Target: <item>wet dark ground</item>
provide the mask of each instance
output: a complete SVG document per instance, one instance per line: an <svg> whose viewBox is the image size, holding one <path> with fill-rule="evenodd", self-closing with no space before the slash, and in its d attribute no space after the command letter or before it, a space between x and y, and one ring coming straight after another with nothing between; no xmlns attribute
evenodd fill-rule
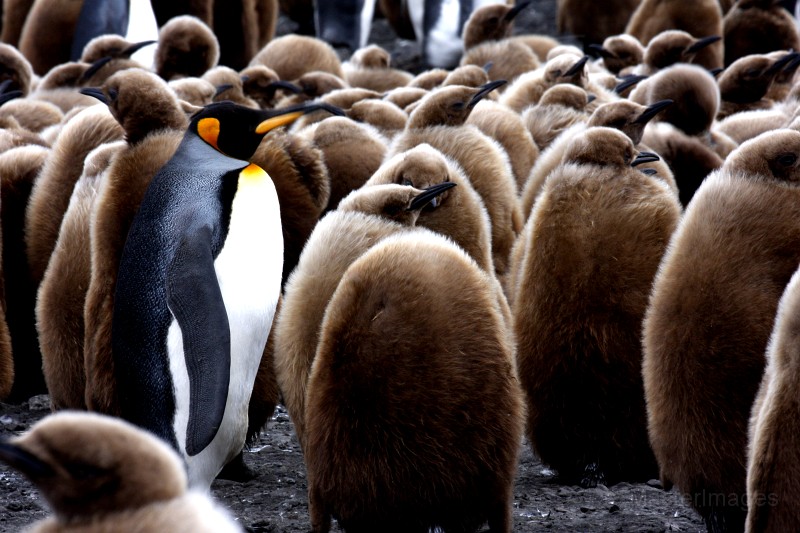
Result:
<svg viewBox="0 0 800 533"><path fill-rule="evenodd" d="M611 487L600 486L589 489L559 484L553 473L534 457L528 444L521 443L521 454L514 494L514 532L555 531L559 532L594 531L705 531L702 522L675 491L665 492L655 480L645 484L621 483ZM280 406L257 442L245 455L246 462L259 475L249 482L216 481L212 487L212 494L226 506L248 532L309 532L305 471L302 455L286 410ZM16 531L48 514L34 488L16 473L0 465L0 532ZM394 66L417 72L423 69L416 43L397 38L385 20L376 20L369 40L391 51ZM47 397L35 397L27 403L16 405L0 405L0 439L20 433L49 412ZM555 0L536 1L517 18L517 32L542 33L555 36ZM293 30L297 25L282 17L277 30L282 34Z"/></svg>

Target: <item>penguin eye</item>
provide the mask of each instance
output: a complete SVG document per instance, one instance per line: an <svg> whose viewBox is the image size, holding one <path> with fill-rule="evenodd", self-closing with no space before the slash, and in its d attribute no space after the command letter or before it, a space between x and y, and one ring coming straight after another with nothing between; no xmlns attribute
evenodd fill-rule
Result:
<svg viewBox="0 0 800 533"><path fill-rule="evenodd" d="M114 88L109 88L108 91L108 95L110 100L112 101L116 101L118 97L118 90Z"/></svg>
<svg viewBox="0 0 800 533"><path fill-rule="evenodd" d="M745 71L745 76L751 78L753 78L758 77L761 71L757 69L749 69Z"/></svg>
<svg viewBox="0 0 800 533"><path fill-rule="evenodd" d="M451 107L452 108L459 111L463 109L465 105L464 102L459 101L452 104Z"/></svg>
<svg viewBox="0 0 800 533"><path fill-rule="evenodd" d="M794 154L784 154L778 157L778 162L781 166L788 167L793 166L797 160L797 156Z"/></svg>
<svg viewBox="0 0 800 533"><path fill-rule="evenodd" d="M106 471L95 466L79 462L72 462L64 465L66 469L73 478L79 480L85 480L102 477L106 472Z"/></svg>
<svg viewBox="0 0 800 533"><path fill-rule="evenodd" d="M497 25L499 22L499 17L492 17L488 19L487 22L490 25Z"/></svg>

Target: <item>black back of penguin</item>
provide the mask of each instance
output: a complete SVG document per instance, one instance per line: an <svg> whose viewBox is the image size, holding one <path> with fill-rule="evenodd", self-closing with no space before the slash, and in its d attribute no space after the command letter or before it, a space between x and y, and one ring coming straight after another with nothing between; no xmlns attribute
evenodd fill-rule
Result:
<svg viewBox="0 0 800 533"><path fill-rule="evenodd" d="M191 245L198 239L208 240L213 258L217 256L223 247L239 170L247 166L246 162L224 157L196 135L187 134L175 155L154 177L130 230L121 261L115 299L113 327L113 346L123 417L152 431L176 445L171 423L175 409L166 340L171 317L167 302L179 298L182 290L200 291L214 303L197 315L206 323L194 325L204 328L207 348L221 345L208 337L228 335L228 323L219 289L197 282L202 279L216 281L216 277L203 277L213 273L192 271ZM214 392L208 390L198 402L193 402L191 410L201 412L203 400L212 401L217 390L227 391L229 364L225 363L213 369L222 373L213 376ZM185 268L175 285L170 283L168 266L173 260L178 269ZM137 392L141 386L163 393L143 396ZM195 445L214 437L196 435ZM187 451L191 454L193 436L187 436ZM207 357L221 356L224 362L231 355L205 353ZM164 221L155 232L151 227L153 221ZM222 419L222 412L209 415Z"/></svg>

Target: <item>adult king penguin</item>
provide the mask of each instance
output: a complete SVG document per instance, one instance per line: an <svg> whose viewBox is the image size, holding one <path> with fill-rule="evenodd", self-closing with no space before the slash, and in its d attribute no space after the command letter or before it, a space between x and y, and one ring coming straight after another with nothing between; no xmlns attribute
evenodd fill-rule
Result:
<svg viewBox="0 0 800 533"><path fill-rule="evenodd" d="M227 102L208 105L192 117L187 131L174 156L153 177L129 232L120 262L112 324L112 346L122 417L158 435L182 454L187 466L190 486L208 487L223 466L243 449L248 422L248 403L280 293L283 247L278 199L273 182L262 168L247 162L268 130L290 123L306 112L323 108L340 115L340 110L321 104L267 111L253 110Z"/></svg>

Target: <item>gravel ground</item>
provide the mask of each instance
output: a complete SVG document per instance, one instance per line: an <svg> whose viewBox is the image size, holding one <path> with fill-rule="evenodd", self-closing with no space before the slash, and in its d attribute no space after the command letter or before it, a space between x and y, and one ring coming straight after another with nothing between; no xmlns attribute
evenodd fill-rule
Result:
<svg viewBox="0 0 800 533"><path fill-rule="evenodd" d="M527 442L523 442L515 489L514 508L514 532L557 531L705 531L702 522L675 491L665 492L655 480L645 484L620 483L614 486L587 489L559 484L557 478L533 455ZM286 410L279 406L272 420L255 445L245 455L246 462L259 475L247 483L217 480L212 486L213 495L227 506L248 532L307 532L310 528L307 507L305 469L299 446ZM16 531L48 514L34 487L16 473L0 465L0 532ZM376 20L370 39L391 51L394 66L416 72L423 70L416 42L398 39L385 20ZM40 396L20 405L0 405L0 439L20 433L48 413L48 399ZM517 19L517 31L555 35L555 0L538 0ZM283 17L277 27L280 34L292 31L297 25Z"/></svg>

